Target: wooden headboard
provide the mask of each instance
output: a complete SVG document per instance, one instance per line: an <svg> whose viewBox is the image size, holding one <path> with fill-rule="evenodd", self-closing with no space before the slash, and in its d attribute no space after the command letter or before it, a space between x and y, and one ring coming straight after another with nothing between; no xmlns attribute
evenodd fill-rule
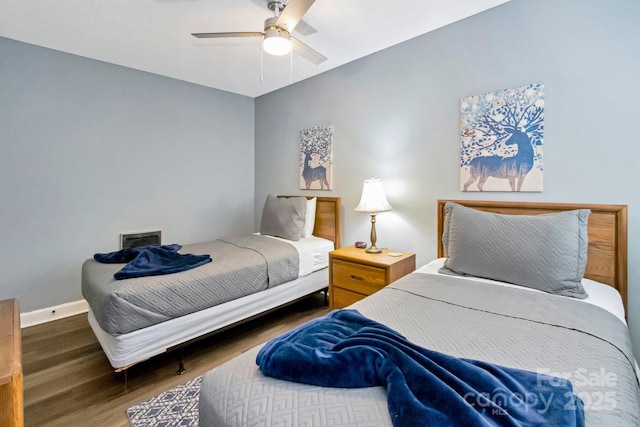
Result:
<svg viewBox="0 0 640 427"><path fill-rule="evenodd" d="M308 199L315 197L317 198L316 207L316 217L313 234L320 237L333 241L336 249L342 247L342 214L341 197L327 197L305 196ZM280 197L301 197L299 196L277 196Z"/></svg>
<svg viewBox="0 0 640 427"><path fill-rule="evenodd" d="M615 287L621 295L626 313L627 307L627 205L555 203L517 202L480 201L472 200L438 200L438 246L437 251L438 257L446 257L442 242L442 234L444 229L445 205L448 201L456 203L479 210L504 214L525 214L529 215L549 213L577 209L588 209L592 211L588 224L588 240L587 263L584 277Z"/></svg>

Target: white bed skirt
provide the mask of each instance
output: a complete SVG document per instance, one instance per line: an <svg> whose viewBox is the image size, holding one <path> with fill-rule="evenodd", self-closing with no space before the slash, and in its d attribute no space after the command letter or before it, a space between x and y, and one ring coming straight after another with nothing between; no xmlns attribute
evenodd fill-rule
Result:
<svg viewBox="0 0 640 427"><path fill-rule="evenodd" d="M125 334L113 336L101 329L92 312L89 308L88 320L109 361L115 369L119 370L163 353L170 348L279 306L328 287L328 269L324 268L308 275L270 289L200 311Z"/></svg>

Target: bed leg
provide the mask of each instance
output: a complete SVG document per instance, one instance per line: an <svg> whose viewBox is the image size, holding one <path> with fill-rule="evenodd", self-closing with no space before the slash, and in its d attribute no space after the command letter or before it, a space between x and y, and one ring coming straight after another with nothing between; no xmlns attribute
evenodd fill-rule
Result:
<svg viewBox="0 0 640 427"><path fill-rule="evenodd" d="M324 296L324 307L328 307L329 306L328 293L328 288L326 288L323 290Z"/></svg>
<svg viewBox="0 0 640 427"><path fill-rule="evenodd" d="M180 348L179 353L179 357L178 362L179 360L179 366L177 372L178 375L182 375L187 372L186 371L184 367L184 348Z"/></svg>

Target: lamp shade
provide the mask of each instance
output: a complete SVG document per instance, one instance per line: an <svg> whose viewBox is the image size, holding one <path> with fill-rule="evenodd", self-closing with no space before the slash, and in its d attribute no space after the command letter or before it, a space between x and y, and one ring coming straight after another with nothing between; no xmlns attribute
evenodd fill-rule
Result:
<svg viewBox="0 0 640 427"><path fill-rule="evenodd" d="M389 203L385 195L382 180L373 178L364 181L362 196L360 201L354 211L367 212L382 212L392 210L393 208Z"/></svg>

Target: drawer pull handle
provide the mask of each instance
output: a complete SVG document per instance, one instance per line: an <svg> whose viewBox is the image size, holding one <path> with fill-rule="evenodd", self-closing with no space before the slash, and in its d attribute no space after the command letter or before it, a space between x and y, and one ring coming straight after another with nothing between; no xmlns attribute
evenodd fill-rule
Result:
<svg viewBox="0 0 640 427"><path fill-rule="evenodd" d="M351 279L361 281L365 280L362 277L354 275L350 275Z"/></svg>

